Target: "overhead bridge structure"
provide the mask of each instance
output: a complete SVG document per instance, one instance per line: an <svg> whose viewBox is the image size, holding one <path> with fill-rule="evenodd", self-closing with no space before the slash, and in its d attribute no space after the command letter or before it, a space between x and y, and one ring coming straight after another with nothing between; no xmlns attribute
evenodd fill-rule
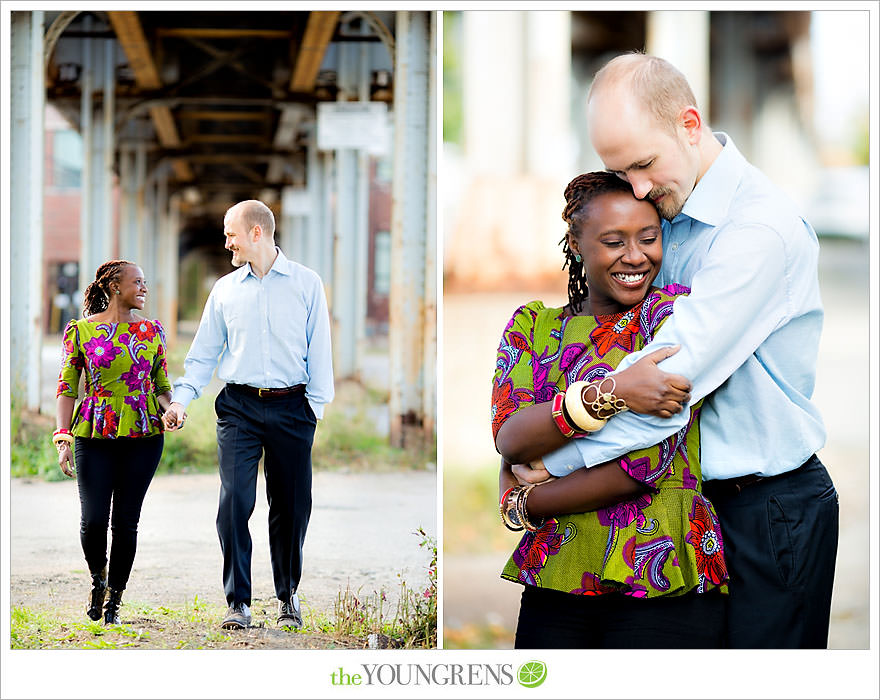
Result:
<svg viewBox="0 0 880 700"><path fill-rule="evenodd" d="M436 330L436 285L435 18L430 12L19 11L11 13L11 68L10 217L11 304L11 374L13 399L34 410L39 404L44 281L43 251L44 113L47 102L60 112L83 139L78 264L80 290L103 260L119 257L138 261L151 281L150 312L164 321L172 339L177 336L183 292L205 295L211 281L231 268L221 242L224 211L238 200L261 199L276 215L277 241L288 256L316 270L325 282L333 325L334 361L337 378L363 376L371 281L382 269L387 271L386 293L392 442L399 444L432 436L435 422ZM387 245L376 246L369 219L383 206L374 199L376 170L387 172Z"/></svg>

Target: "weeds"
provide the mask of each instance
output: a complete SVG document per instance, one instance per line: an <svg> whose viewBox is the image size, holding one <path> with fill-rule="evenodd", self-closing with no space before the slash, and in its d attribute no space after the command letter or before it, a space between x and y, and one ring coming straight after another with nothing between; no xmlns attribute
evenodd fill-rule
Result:
<svg viewBox="0 0 880 700"><path fill-rule="evenodd" d="M436 540L428 535L422 527L413 532L422 538L420 544L430 553L430 560L427 568L428 584L424 590L412 590L401 577L397 607L394 615L390 617L385 591L378 591L362 597L359 590L353 593L349 586L337 595L332 621L319 621L327 631L339 635L354 636L366 641L371 648L435 648L437 643L437 553Z"/></svg>

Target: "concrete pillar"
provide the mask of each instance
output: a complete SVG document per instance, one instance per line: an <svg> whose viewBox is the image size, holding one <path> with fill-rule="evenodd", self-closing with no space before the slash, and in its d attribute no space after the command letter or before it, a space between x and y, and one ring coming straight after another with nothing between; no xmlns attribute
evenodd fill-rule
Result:
<svg viewBox="0 0 880 700"><path fill-rule="evenodd" d="M709 90L710 62L709 58L710 42L710 12L705 10L690 11L678 10L647 12L646 43L646 51L669 61L685 75L694 93L699 109L707 120L710 113Z"/></svg>
<svg viewBox="0 0 880 700"><path fill-rule="evenodd" d="M11 13L10 56L11 119L10 124L10 244L9 279L12 292L9 296L10 322L10 382L11 398L17 406L38 412L40 403L41 346L42 342L41 305L43 289L43 183L45 84L43 60L44 11L18 11Z"/></svg>
<svg viewBox="0 0 880 700"><path fill-rule="evenodd" d="M570 13L563 11L540 11L525 13L524 31L525 35L525 81L523 138L526 145L525 168L528 173L560 182L564 186L574 168L576 151L571 125L571 26Z"/></svg>
<svg viewBox="0 0 880 700"><path fill-rule="evenodd" d="M430 53L431 13L398 11L396 17L394 100L394 137L391 238L391 277L389 333L390 367L390 436L392 445L424 444L425 415L423 398L427 381L435 382L436 372L426 375L425 359L426 266L428 258L426 247L430 184L428 169L430 110Z"/></svg>
<svg viewBox="0 0 880 700"><path fill-rule="evenodd" d="M463 13L462 23L464 55L462 64L468 67L463 73L463 101L465 105L463 130L464 146L470 172L477 174L503 174L521 173L526 164L525 113L526 90L523 76L527 74L527 54L525 50L525 28L527 13L516 11L469 11ZM564 41L570 45L570 37L566 37Z"/></svg>

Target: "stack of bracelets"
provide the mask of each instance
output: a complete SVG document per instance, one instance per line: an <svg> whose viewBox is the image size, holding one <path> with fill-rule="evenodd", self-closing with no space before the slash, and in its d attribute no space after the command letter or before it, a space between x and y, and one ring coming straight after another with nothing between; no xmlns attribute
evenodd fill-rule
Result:
<svg viewBox="0 0 880 700"><path fill-rule="evenodd" d="M618 413L628 410L625 401L614 395L615 381L613 377L609 376L600 380L591 382L579 381L570 385L567 390L557 393L552 400L551 414L557 427L565 438L581 437L599 430L603 427L609 418ZM603 391L606 382L611 382L610 391ZM595 390L595 396L590 399L589 394Z"/></svg>
<svg viewBox="0 0 880 700"><path fill-rule="evenodd" d="M557 427L565 438L581 437L600 430L606 423L609 418L628 409L624 400L617 397L613 393L616 387L614 378L609 376L593 382L579 381L570 385L567 390L557 393L552 400L551 414ZM526 504L528 495L535 484L511 487L503 495L500 502L501 519L505 526L512 531L526 530L534 532L544 525L544 518L538 523L533 523L529 520ZM604 392L603 387L607 381L611 383L610 390ZM590 398L592 390L596 394Z"/></svg>
<svg viewBox="0 0 880 700"><path fill-rule="evenodd" d="M526 501L529 493L534 487L534 483L526 486L515 486L507 490L501 499L500 510L502 522L509 530L518 531L524 528L530 532L534 532L544 525L544 518L538 523L533 523L529 520L526 508Z"/></svg>
<svg viewBox="0 0 880 700"><path fill-rule="evenodd" d="M60 451L62 443L66 443L72 447L74 439L69 429L59 428L53 434L52 441L56 448Z"/></svg>

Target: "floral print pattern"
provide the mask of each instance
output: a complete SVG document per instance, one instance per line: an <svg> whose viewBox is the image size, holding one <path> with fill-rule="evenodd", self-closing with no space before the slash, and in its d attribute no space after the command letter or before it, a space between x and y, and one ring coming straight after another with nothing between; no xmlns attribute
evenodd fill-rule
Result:
<svg viewBox="0 0 880 700"><path fill-rule="evenodd" d="M65 329L62 345L63 358L56 395L76 398L81 374L85 372L85 395L75 410L71 427L74 436L109 439L120 437L142 437L158 434L164 430L156 396L172 390L167 374L164 330L158 321L141 320L135 323L114 323L94 322L80 319L70 321Z"/></svg>
<svg viewBox="0 0 880 700"><path fill-rule="evenodd" d="M723 543L718 519L708 502L703 498L697 498L694 502L690 518L691 531L686 535L686 541L693 547L698 569L701 579L701 584L705 585L706 580L716 585L727 579L727 569L723 554Z"/></svg>
<svg viewBox="0 0 880 700"><path fill-rule="evenodd" d="M535 534L526 532L501 573L503 578L520 583L550 588L580 595L600 595L614 591L637 599L679 595L695 589L702 592L718 587L725 593L728 579L719 524L710 503L702 496L699 462L699 417L701 402L694 404L686 427L653 447L633 451L617 460L621 470L650 489L629 500L587 513L573 514L549 520ZM549 401L556 392L579 380L594 381L612 372L625 355L645 346L672 312L675 298L689 290L677 284L652 292L637 307L613 316L564 316L562 309L545 308L541 302L533 302L517 309L504 331L498 352L492 394L492 429L495 436L507 419L526 406Z"/></svg>

